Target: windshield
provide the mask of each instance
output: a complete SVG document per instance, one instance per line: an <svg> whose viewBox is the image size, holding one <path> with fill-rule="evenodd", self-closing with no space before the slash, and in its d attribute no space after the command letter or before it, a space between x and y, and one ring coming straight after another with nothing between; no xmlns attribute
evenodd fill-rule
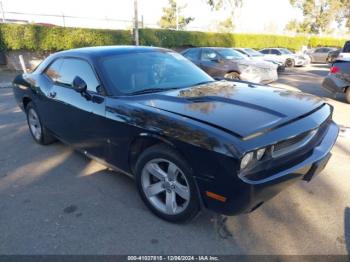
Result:
<svg viewBox="0 0 350 262"><path fill-rule="evenodd" d="M263 56L263 54L251 48L244 48L244 51L250 55L250 56L254 57Z"/></svg>
<svg viewBox="0 0 350 262"><path fill-rule="evenodd" d="M290 50L286 49L279 49L279 51L283 54L293 54Z"/></svg>
<svg viewBox="0 0 350 262"><path fill-rule="evenodd" d="M151 51L153 52L136 53L117 55L102 58L100 62L103 74L108 83L113 89L113 93L131 94L146 90L157 92L169 89L180 88L191 86L210 81L215 81L211 77L188 60L178 53L172 52L167 52Z"/></svg>
<svg viewBox="0 0 350 262"><path fill-rule="evenodd" d="M239 52L229 48L224 48L222 49L216 49L216 50L220 55L226 59L232 59L236 60L241 59L245 59L249 58L245 55Z"/></svg>

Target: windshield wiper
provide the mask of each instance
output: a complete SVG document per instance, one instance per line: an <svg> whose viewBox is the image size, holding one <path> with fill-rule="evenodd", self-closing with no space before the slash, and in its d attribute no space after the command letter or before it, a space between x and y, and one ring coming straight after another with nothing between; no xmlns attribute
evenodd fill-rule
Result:
<svg viewBox="0 0 350 262"><path fill-rule="evenodd" d="M173 87L175 88L151 88L140 90L130 93L130 95L134 95L145 94L150 93L163 92L171 90L180 89L177 87Z"/></svg>

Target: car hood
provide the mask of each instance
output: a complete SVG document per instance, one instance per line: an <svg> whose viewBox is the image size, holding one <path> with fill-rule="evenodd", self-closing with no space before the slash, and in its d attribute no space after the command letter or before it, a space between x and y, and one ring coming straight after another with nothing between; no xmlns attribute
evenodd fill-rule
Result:
<svg viewBox="0 0 350 262"><path fill-rule="evenodd" d="M259 135L272 128L283 125L308 114L324 104L322 100L314 96L298 92L292 92L280 89L264 86L254 85L236 82L222 81L217 81L211 83L189 88L161 93L153 94L151 99L140 100L139 102L145 105L172 113L195 120L228 132L242 138Z"/></svg>

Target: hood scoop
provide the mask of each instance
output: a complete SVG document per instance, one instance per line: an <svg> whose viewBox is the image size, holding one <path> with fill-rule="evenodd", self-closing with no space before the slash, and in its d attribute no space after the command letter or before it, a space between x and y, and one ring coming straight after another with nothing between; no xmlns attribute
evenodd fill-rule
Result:
<svg viewBox="0 0 350 262"><path fill-rule="evenodd" d="M186 100L191 102L194 103L208 103L212 102L213 103L217 103L217 102L230 104L249 108L256 110L262 111L267 113L272 114L278 117L285 117L287 116L277 111L269 109L269 108L255 104L250 103L242 101L239 101L234 99L217 96L203 96L201 97L187 97Z"/></svg>

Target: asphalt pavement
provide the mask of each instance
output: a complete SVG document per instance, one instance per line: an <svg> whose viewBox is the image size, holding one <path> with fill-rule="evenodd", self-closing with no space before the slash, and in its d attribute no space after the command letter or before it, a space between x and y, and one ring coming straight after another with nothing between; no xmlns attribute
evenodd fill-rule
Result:
<svg viewBox="0 0 350 262"><path fill-rule="evenodd" d="M350 254L350 140L347 131L350 126L350 105L346 103L343 96L333 98L319 87L328 70L327 66L321 65L288 70L280 76L280 80L272 85L294 90L299 90L321 96L335 107L334 116L337 123L342 126L343 133L335 145L332 158L324 171L309 183L301 181L293 185L252 213L233 217L226 217L205 211L196 220L184 225L170 224L159 219L150 213L139 198L133 180L121 174L114 172L59 143L48 146L40 146L32 140L27 127L24 113L17 107L10 88L0 88L0 254L217 254ZM0 82L8 82L0 72Z"/></svg>

